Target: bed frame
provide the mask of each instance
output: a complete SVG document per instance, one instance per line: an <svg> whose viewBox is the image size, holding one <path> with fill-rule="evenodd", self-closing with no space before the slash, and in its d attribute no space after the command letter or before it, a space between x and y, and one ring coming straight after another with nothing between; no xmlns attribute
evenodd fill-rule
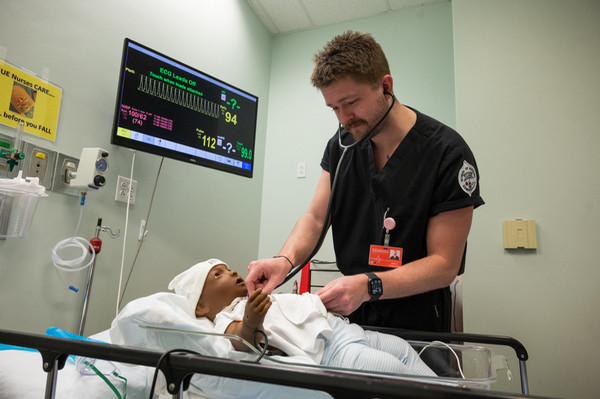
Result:
<svg viewBox="0 0 600 399"><path fill-rule="evenodd" d="M188 387L192 374L197 373L324 391L336 398L489 398L516 398L527 397L527 377L524 363L528 357L526 350L517 340L509 337L450 333L446 334L400 331L382 328L373 328L379 331L401 336L405 338L426 340L433 339L464 342L478 342L509 346L516 350L520 363L523 394L503 394L484 390L452 387L370 374L342 372L339 370L291 368L217 358L178 352L169 355L168 361L162 362L160 369L166 377L168 391L175 398L181 398ZM151 367L155 368L164 352L109 344L67 339L0 329L0 343L36 349L42 354L43 369L47 374L45 398L54 398L58 371L63 368L69 355L82 356Z"/></svg>
<svg viewBox="0 0 600 399"><path fill-rule="evenodd" d="M529 394L528 380L526 362L529 357L527 352L523 344L514 338L506 336L487 335L464 333L424 332L420 331L400 330L391 328L367 326L365 329L371 330L398 336L407 340L433 341L437 340L445 342L458 342L462 344L466 342L507 346L513 349L519 361L521 388L523 394Z"/></svg>

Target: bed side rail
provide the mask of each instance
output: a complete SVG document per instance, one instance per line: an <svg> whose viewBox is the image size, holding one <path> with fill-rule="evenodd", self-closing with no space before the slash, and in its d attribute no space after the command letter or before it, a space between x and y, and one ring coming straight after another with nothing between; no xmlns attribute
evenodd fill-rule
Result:
<svg viewBox="0 0 600 399"><path fill-rule="evenodd" d="M376 376L325 370L287 368L276 366L179 353L172 354L161 369L165 374L169 391L175 397L181 396L187 378L196 373L303 388L328 392L335 398L440 398L520 398L526 396L443 386L421 382ZM152 367L156 367L163 352L155 350L141 349L116 345L53 337L42 335L4 330L0 330L0 343L36 349L42 354L44 370L49 373L47 385L56 384L56 374L51 379L51 375L64 366L68 354ZM54 397L54 386L46 386L46 398Z"/></svg>
<svg viewBox="0 0 600 399"><path fill-rule="evenodd" d="M487 344L505 346L511 347L515 352L519 362L521 382L521 389L523 394L528 394L529 392L527 373L525 363L529 358L528 353L523 344L513 337L505 336L452 332L454 333L439 332L416 331L390 328L386 327L364 326L363 328L370 330L398 336L407 340L414 340L431 341L438 340L448 342L454 341L459 342L466 342Z"/></svg>
<svg viewBox="0 0 600 399"><path fill-rule="evenodd" d="M523 344L514 338L508 336L490 335L466 333L457 333L433 332L396 329L384 327L364 326L365 329L376 331L401 337L408 340L415 340L434 341L432 340L467 342L489 344L508 346L515 350L518 359L524 361L528 361L528 354L526 349Z"/></svg>

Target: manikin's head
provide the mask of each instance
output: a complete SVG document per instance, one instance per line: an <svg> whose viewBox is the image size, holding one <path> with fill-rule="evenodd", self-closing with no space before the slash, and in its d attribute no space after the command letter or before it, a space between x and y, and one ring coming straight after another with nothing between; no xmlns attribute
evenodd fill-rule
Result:
<svg viewBox="0 0 600 399"><path fill-rule="evenodd" d="M211 259L195 265L175 277L169 284L169 289L174 290L178 294L186 297L190 306L190 314L196 318L205 317L213 321L217 313L230 304L235 298L246 296L248 292L243 278L234 271L230 270L226 264L218 259Z"/></svg>

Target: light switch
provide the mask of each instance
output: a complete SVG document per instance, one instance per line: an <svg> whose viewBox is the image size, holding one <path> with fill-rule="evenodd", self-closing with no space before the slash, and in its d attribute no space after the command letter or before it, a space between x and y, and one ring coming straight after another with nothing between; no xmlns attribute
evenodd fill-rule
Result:
<svg viewBox="0 0 600 399"><path fill-rule="evenodd" d="M507 220L503 221L504 248L507 249L515 249L519 248L530 249L537 249L536 225L534 220L529 220L518 219L514 220Z"/></svg>
<svg viewBox="0 0 600 399"><path fill-rule="evenodd" d="M297 165L297 178L306 178L306 163L304 162L298 162Z"/></svg>

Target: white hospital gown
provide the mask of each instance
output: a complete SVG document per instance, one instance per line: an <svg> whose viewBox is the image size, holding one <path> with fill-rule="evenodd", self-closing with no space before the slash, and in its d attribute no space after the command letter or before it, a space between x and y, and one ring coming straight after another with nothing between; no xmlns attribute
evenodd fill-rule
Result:
<svg viewBox="0 0 600 399"><path fill-rule="evenodd" d="M268 344L277 348L289 355L306 357L315 363L331 367L384 372L396 374L409 374L431 376L435 375L406 341L395 336L364 330L358 325L349 323L344 319L327 312L318 295L306 293L300 296L295 294L276 294L270 296L272 304L263 322L263 327L268 339ZM215 331L223 333L231 322L242 320L247 300L243 298L239 303L235 302L215 317Z"/></svg>
<svg viewBox="0 0 600 399"><path fill-rule="evenodd" d="M270 296L272 304L263 323L264 330L267 335L269 345L277 348L291 356L303 356L307 357L317 364L321 363L325 345L324 339L330 337L333 332L327 320L335 316L328 313L318 296L306 293L302 295L292 294L278 294ZM223 311L216 315L214 322L216 332L224 333L229 324L243 319L247 299L242 299L231 312Z"/></svg>

